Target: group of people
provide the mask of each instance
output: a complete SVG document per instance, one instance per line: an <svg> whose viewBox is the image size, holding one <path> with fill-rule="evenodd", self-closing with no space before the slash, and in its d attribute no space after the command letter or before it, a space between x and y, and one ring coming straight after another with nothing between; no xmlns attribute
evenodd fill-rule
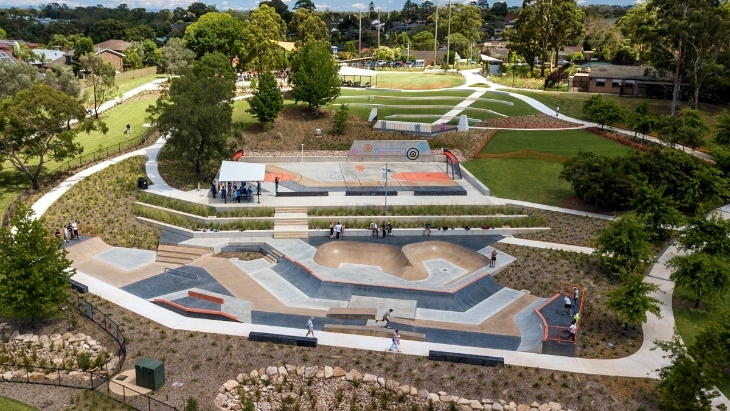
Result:
<svg viewBox="0 0 730 411"><path fill-rule="evenodd" d="M216 182L211 183L210 191L214 200L219 192L222 200L226 203L230 199L232 202L235 198L239 204L242 197L249 202L251 202L254 194L252 186L244 181L242 181L240 186L237 185L231 182L226 183ZM257 194L260 195L261 183L257 181Z"/></svg>
<svg viewBox="0 0 730 411"><path fill-rule="evenodd" d="M345 229L345 225L338 222L335 224L332 222L329 223L330 238L335 238L339 240L341 236L344 236Z"/></svg>
<svg viewBox="0 0 730 411"><path fill-rule="evenodd" d="M371 231L371 236L375 237L379 237L379 229L384 239L387 236L392 236L392 230L393 228L391 223L383 221L381 226L379 228L376 222L372 222L369 227Z"/></svg>
<svg viewBox="0 0 730 411"><path fill-rule="evenodd" d="M569 295L564 295L564 315L568 315L572 317L570 325L568 329L564 331L565 337L570 338L572 342L576 340L577 324L580 319L580 315L579 311L580 291L578 287L574 285L573 290L573 295L572 300Z"/></svg>
<svg viewBox="0 0 730 411"><path fill-rule="evenodd" d="M401 337L397 328L393 333L391 339L391 345L389 351L394 351L401 352L400 347L401 341ZM315 338L314 324L313 323L314 317L309 317L307 324L307 332L304 338L310 337ZM385 328L389 328L388 325L391 320L391 315L394 310L390 308L383 316L382 321L386 322Z"/></svg>
<svg viewBox="0 0 730 411"><path fill-rule="evenodd" d="M79 241L78 223L75 220L70 223L66 225L62 225L60 229L57 228L55 232L55 236L59 244L67 243L73 240ZM64 240L61 243L61 237Z"/></svg>

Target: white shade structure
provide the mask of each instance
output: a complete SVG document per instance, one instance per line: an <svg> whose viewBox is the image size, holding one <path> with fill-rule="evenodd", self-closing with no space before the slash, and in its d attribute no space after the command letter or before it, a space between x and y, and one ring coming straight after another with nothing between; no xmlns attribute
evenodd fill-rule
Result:
<svg viewBox="0 0 730 411"><path fill-rule="evenodd" d="M257 163L251 163L228 161L222 161L221 167L216 177L216 180L221 182L248 181L264 181L265 173L265 164Z"/></svg>

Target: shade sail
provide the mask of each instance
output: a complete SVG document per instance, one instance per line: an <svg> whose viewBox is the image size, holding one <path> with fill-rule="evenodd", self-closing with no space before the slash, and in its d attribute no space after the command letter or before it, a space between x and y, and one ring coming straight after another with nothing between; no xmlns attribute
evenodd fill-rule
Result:
<svg viewBox="0 0 730 411"><path fill-rule="evenodd" d="M231 181L264 181L265 171L265 164L257 163L251 163L228 161L222 161L221 167L218 173L217 180L226 182Z"/></svg>
<svg viewBox="0 0 730 411"><path fill-rule="evenodd" d="M346 66L342 66L339 70L339 76L357 76L370 77L374 77L379 73L376 71L363 69L352 67Z"/></svg>

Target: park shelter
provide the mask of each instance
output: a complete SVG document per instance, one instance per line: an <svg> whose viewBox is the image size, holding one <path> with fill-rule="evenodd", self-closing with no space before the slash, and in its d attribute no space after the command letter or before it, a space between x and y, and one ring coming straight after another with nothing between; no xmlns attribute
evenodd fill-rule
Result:
<svg viewBox="0 0 730 411"><path fill-rule="evenodd" d="M496 58L483 54L480 55L482 64L485 66L485 73L497 75L500 73L500 69L503 62L501 59Z"/></svg>
<svg viewBox="0 0 730 411"><path fill-rule="evenodd" d="M363 85L363 77L366 77L369 84L375 86L377 85L377 77L378 72L372 70L368 70L354 67L346 66L341 66L339 70L339 75L343 81L351 81L357 86ZM376 81L373 84L373 79Z"/></svg>
<svg viewBox="0 0 730 411"><path fill-rule="evenodd" d="M217 175L216 180L220 182L238 182L242 181L255 182L263 182L265 175L265 164L255 163L249 163L233 161L222 161L220 169Z"/></svg>

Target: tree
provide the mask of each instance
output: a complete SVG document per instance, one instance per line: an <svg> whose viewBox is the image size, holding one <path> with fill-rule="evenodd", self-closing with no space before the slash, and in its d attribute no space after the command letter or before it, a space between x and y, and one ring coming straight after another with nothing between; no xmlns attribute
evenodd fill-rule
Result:
<svg viewBox="0 0 730 411"><path fill-rule="evenodd" d="M624 207L633 197L633 185L631 179L626 177L622 159L618 158L609 158L605 156L600 156L592 152L579 152L578 155L566 161L559 177L570 183L573 190L584 202L597 205L604 208L613 208Z"/></svg>
<svg viewBox="0 0 730 411"><path fill-rule="evenodd" d="M312 0L297 0L294 6L294 10L304 9L311 13L312 12L317 8Z"/></svg>
<svg viewBox="0 0 730 411"><path fill-rule="evenodd" d="M141 42L147 40L153 40L156 36L155 30L152 27L145 25L142 26L138 26L126 29L124 39L131 42Z"/></svg>
<svg viewBox="0 0 730 411"><path fill-rule="evenodd" d="M43 217L35 220L33 211L29 208L21 208L12 216L10 226L0 229L0 271L4 277L0 284L0 305L11 309L14 313L30 316L35 328L35 320L51 307L64 303L67 299L70 279L76 272L72 267L65 249L58 251L56 239L48 234ZM13 234L12 226L17 229Z"/></svg>
<svg viewBox="0 0 730 411"><path fill-rule="evenodd" d="M206 14L217 11L216 5L207 5L201 2L194 2L187 7L187 12L195 17L195 19L199 19Z"/></svg>
<svg viewBox="0 0 730 411"><path fill-rule="evenodd" d="M277 14L275 9L265 4L263 4L253 11L249 19L244 22L243 30L244 48L242 56L245 64L249 67L254 68L261 73L282 66L282 59L284 55L283 49L277 43L285 39L286 31L286 24L282 18Z"/></svg>
<svg viewBox="0 0 730 411"><path fill-rule="evenodd" d="M722 219L718 214L714 214L707 217L703 215L699 215L691 220L685 228L678 234L677 241L680 249L692 253L703 253L715 257L721 257L730 256L730 221Z"/></svg>
<svg viewBox="0 0 730 411"><path fill-rule="evenodd" d="M416 34L411 38L411 48L418 50L427 50L431 51L434 50L435 44L434 34L429 31L423 31Z"/></svg>
<svg viewBox="0 0 730 411"><path fill-rule="evenodd" d="M55 64L52 69L45 72L45 76L43 83L55 89L59 90L72 97L79 99L82 95L83 88L78 77L74 75L70 67L62 64Z"/></svg>
<svg viewBox="0 0 730 411"><path fill-rule="evenodd" d="M160 129L172 131L167 143L176 154L186 161L194 165L196 173L201 173L204 162L222 158L227 138L230 134L232 114L232 100L235 95L235 74L226 55L219 53L211 53L206 55L191 68L180 69L183 76L172 78L170 86L158 99L156 104L148 109L152 117L157 116L156 121Z"/></svg>
<svg viewBox="0 0 730 411"><path fill-rule="evenodd" d="M283 108L283 98L277 84L276 79L272 73L267 71L261 74L252 96L249 101L250 107L247 111L257 118L258 121L264 123L264 128L268 129L276 118Z"/></svg>
<svg viewBox="0 0 730 411"><path fill-rule="evenodd" d="M459 33L470 41L476 41L480 39L481 34L480 30L483 24L480 10L474 6L467 6L453 3L451 13L451 34ZM449 8L441 6L438 10L438 18L440 23L449 21ZM447 30L439 30L440 38L445 38L448 34ZM436 18L435 13L430 19L433 20Z"/></svg>
<svg viewBox="0 0 730 411"><path fill-rule="evenodd" d="M626 279L624 284L608 292L606 304L608 310L614 313L625 325L625 329L628 330L629 323L638 324L646 323L647 319L647 311L661 318L661 301L649 295L658 291L660 287L651 283L645 282L640 274L632 273Z"/></svg>
<svg viewBox="0 0 730 411"><path fill-rule="evenodd" d="M78 74L81 69L80 65L81 59L84 55L92 54L94 50L93 47L93 41L88 37L82 37L77 40L74 46L73 67L74 73Z"/></svg>
<svg viewBox="0 0 730 411"><path fill-rule="evenodd" d="M535 20L535 13L537 13L537 8L533 7L524 7L519 10L516 18L514 27L505 29L503 36L509 41L508 48L524 58L530 66L531 73L537 58L542 57L542 45L540 39L540 34L537 25L532 24Z"/></svg>
<svg viewBox="0 0 730 411"><path fill-rule="evenodd" d="M33 189L39 189L39 177L45 163L50 158L55 161L61 161L81 153L84 149L73 140L78 132L91 129L93 124L84 121L86 115L84 107L77 99L43 84L37 84L30 88L18 92L14 99L4 101L0 110L0 160L9 162L15 168L27 176L31 181ZM84 122L81 126L71 129L65 127L68 122L73 120Z"/></svg>
<svg viewBox="0 0 730 411"><path fill-rule="evenodd" d="M221 53L228 57L230 62L239 55L244 44L242 35L243 29L243 23L226 13L210 12L201 16L198 21L188 26L183 37L186 47L193 51L198 59L207 53Z"/></svg>
<svg viewBox="0 0 730 411"><path fill-rule="evenodd" d="M339 97L341 82L338 72L338 67L332 57L327 44L310 39L297 54L292 63L292 74L291 79L293 87L292 93L295 100L308 102L309 106L315 108L315 115L319 117L319 107Z"/></svg>
<svg viewBox="0 0 730 411"><path fill-rule="evenodd" d="M171 38L161 50L161 54L163 61L165 72L171 74L178 74L186 67L192 64L195 58L195 52L194 52L186 47L184 40L177 38Z"/></svg>
<svg viewBox="0 0 730 411"><path fill-rule="evenodd" d="M704 253L694 253L686 255L676 256L669 261L668 265L676 270L670 275L670 279L675 282L678 287L683 287L695 293L695 307L698 308L702 298L708 298L713 299L723 295L730 285L730 264L723 259L717 258Z"/></svg>
<svg viewBox="0 0 730 411"><path fill-rule="evenodd" d="M651 231L652 235L662 240L666 239L673 228L679 226L683 221L683 216L676 208L678 204L670 198L664 196L665 187L661 186L657 188L653 188L643 183L640 183L636 185L636 196L630 205L636 208L634 211L642 219Z"/></svg>
<svg viewBox="0 0 730 411"><path fill-rule="evenodd" d="M721 114L717 117L717 121L716 128L717 132L715 136L715 142L723 146L730 146L730 113L727 112L727 110L723 110Z"/></svg>
<svg viewBox="0 0 730 411"><path fill-rule="evenodd" d="M609 126L609 127L622 119L624 110L617 102L611 99L603 99L602 95L598 94L587 99L583 106L583 112L588 115L591 120L599 124L603 129L604 125Z"/></svg>
<svg viewBox="0 0 730 411"><path fill-rule="evenodd" d="M702 116L701 112L689 108L685 108L679 112L679 116L672 116L668 115L660 117L657 126L657 132L659 139L671 145L680 144L692 148L700 146L704 143L704 136L709 132L709 128Z"/></svg>
<svg viewBox="0 0 730 411"><path fill-rule="evenodd" d="M637 133L641 133L642 138L652 131L656 124L656 120L649 109L648 103L644 102L633 112L628 116L627 121L630 128L635 132L635 137Z"/></svg>
<svg viewBox="0 0 730 411"><path fill-rule="evenodd" d="M647 9L647 4L642 2L636 4L622 17L616 22L616 26L629 41L631 45L636 49L639 61L644 61L645 54L647 50L651 31L656 18L656 11Z"/></svg>
<svg viewBox="0 0 730 411"><path fill-rule="evenodd" d="M318 17L312 15L297 26L297 35L300 45L311 39L321 42L325 42L329 43L329 32L324 22Z"/></svg>
<svg viewBox="0 0 730 411"><path fill-rule="evenodd" d="M0 30L0 40L4 40L7 39L7 35L5 31L1 27Z"/></svg>
<svg viewBox="0 0 730 411"><path fill-rule="evenodd" d="M100 43L112 39L121 39L125 37L125 32L127 28L126 24L113 18L96 21L89 32L89 37L96 43Z"/></svg>
<svg viewBox="0 0 730 411"><path fill-rule="evenodd" d="M657 346L663 350L670 353L665 357L671 358L671 364L660 369L659 374L661 380L658 386L660 397L660 409L670 411L682 411L686 410L707 411L712 411L712 398L719 396L715 387L721 378L722 372L721 367L727 360L727 353L720 338L721 334L715 324L711 323L701 330L693 344L686 347L676 333L671 341L657 341Z"/></svg>
<svg viewBox="0 0 730 411"><path fill-rule="evenodd" d="M603 259L617 270L622 270L628 273L633 273L654 262L654 254L650 242L650 234L644 228L644 222L635 215L629 214L616 219L601 231L596 241L597 245L594 251L595 254Z"/></svg>
<svg viewBox="0 0 730 411"><path fill-rule="evenodd" d="M15 63L8 59L0 59L0 100L7 98L11 98L20 91L29 88L37 82L37 69L33 66L27 63L20 61Z"/></svg>
<svg viewBox="0 0 730 411"><path fill-rule="evenodd" d="M87 83L91 85L91 93L95 118L98 119L99 115L98 109L104 102L111 98L118 88L115 83L116 72L114 66L104 60L101 56L89 54L80 57L80 68L87 80Z"/></svg>
<svg viewBox="0 0 730 411"><path fill-rule="evenodd" d="M349 125L349 113L348 115L349 107L347 104L341 104L339 109L333 118L333 131L338 134L344 133L347 129Z"/></svg>
<svg viewBox="0 0 730 411"><path fill-rule="evenodd" d="M123 61L124 66L134 70L143 68L143 62L138 49L134 47L130 47L125 50Z"/></svg>
<svg viewBox="0 0 730 411"><path fill-rule="evenodd" d="M288 6L281 0L268 0L260 3L259 8L264 5L272 8L275 12L282 20L286 24L291 21L292 17L292 12L288 10Z"/></svg>

